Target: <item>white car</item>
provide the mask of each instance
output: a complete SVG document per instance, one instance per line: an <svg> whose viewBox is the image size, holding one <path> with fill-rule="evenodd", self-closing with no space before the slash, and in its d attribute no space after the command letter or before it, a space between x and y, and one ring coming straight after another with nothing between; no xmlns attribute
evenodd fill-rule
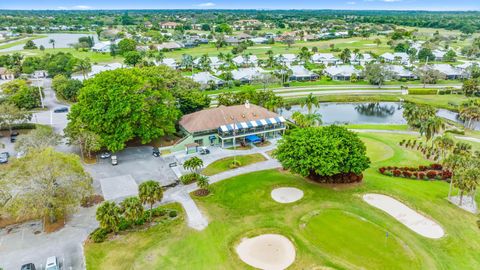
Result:
<svg viewBox="0 0 480 270"><path fill-rule="evenodd" d="M54 256L47 258L45 269L46 270L60 270L59 264L57 258Z"/></svg>

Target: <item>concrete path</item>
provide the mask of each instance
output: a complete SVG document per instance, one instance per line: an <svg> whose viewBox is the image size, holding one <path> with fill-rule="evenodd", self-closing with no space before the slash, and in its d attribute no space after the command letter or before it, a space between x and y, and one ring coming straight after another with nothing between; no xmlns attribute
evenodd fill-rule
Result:
<svg viewBox="0 0 480 270"><path fill-rule="evenodd" d="M187 215L187 222L190 227L200 231L204 229L208 226L208 221L204 215L203 215L198 207L188 193L186 188L179 190L170 195L167 201L169 200L173 201L178 202L183 206Z"/></svg>
<svg viewBox="0 0 480 270"><path fill-rule="evenodd" d="M462 140L464 140L472 142L480 143L480 139L478 138L469 137L461 136L455 136L455 138Z"/></svg>

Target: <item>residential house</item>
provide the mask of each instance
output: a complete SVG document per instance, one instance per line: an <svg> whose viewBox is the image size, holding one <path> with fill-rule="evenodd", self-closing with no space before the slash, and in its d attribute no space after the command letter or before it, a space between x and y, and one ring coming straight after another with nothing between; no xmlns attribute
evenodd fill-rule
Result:
<svg viewBox="0 0 480 270"><path fill-rule="evenodd" d="M319 79L319 75L310 71L303 66L299 65L295 65L289 67L292 72L289 79L292 81L311 81Z"/></svg>
<svg viewBox="0 0 480 270"><path fill-rule="evenodd" d="M317 53L311 56L311 58L313 63L318 64L331 65L335 65L342 61L331 53Z"/></svg>
<svg viewBox="0 0 480 270"><path fill-rule="evenodd" d="M437 50L433 50L432 53L433 54L435 58L434 61L444 61L444 57L446 53L446 52L441 50L435 49Z"/></svg>
<svg viewBox="0 0 480 270"><path fill-rule="evenodd" d="M240 55L232 59L232 60L235 64L238 67L242 67L257 66L258 64L258 57L255 55L250 55L246 56Z"/></svg>
<svg viewBox="0 0 480 270"><path fill-rule="evenodd" d="M243 83L249 83L258 78L262 78L261 77L268 72L263 69L259 67L252 67L250 68L241 68L237 70L233 70L231 71L234 80L239 81Z"/></svg>
<svg viewBox="0 0 480 270"><path fill-rule="evenodd" d="M290 65L297 61L297 56L294 54L280 54L275 56L276 61L283 64Z"/></svg>
<svg viewBox="0 0 480 270"><path fill-rule="evenodd" d="M97 74L98 74L102 72L113 70L121 68L124 68L123 64L119 63L108 63L110 64L96 65L92 65L92 67L91 71L87 74L86 79L88 79L92 78ZM85 79L83 75L84 74L77 74L79 73L72 75L72 79L76 79L82 81Z"/></svg>
<svg viewBox="0 0 480 270"><path fill-rule="evenodd" d="M47 78L48 76L48 72L45 70L36 70L36 72L35 70L31 76L33 78L39 79L40 78Z"/></svg>
<svg viewBox="0 0 480 270"><path fill-rule="evenodd" d="M161 29L174 29L178 27L182 26L182 24L174 22L162 22L164 23L160 23L159 25Z"/></svg>
<svg viewBox="0 0 480 270"><path fill-rule="evenodd" d="M388 52L383 54L379 57L382 58L385 62L390 63L396 63L394 62L401 64L408 64L410 58L408 54L403 52L399 52L391 53Z"/></svg>
<svg viewBox="0 0 480 270"><path fill-rule="evenodd" d="M254 38L249 39L254 43L257 44L265 44L269 42L269 39L264 37L256 37Z"/></svg>
<svg viewBox="0 0 480 270"><path fill-rule="evenodd" d="M212 75L208 72L199 72L201 73L197 73L190 77L192 80L200 84L202 89L205 89L210 87L213 85L217 86L215 87L220 87L224 85L225 83L224 81Z"/></svg>
<svg viewBox="0 0 480 270"><path fill-rule="evenodd" d="M407 69L403 66L401 65L387 65L386 67L392 74L392 79L400 80L404 79L405 80L412 80L417 78L417 76L411 71Z"/></svg>
<svg viewBox="0 0 480 270"><path fill-rule="evenodd" d="M240 42L240 40L236 37L227 37L224 39L225 43L226 43L231 46L235 46L239 44Z"/></svg>
<svg viewBox="0 0 480 270"><path fill-rule="evenodd" d="M165 42L161 44L157 45L157 49L160 51L165 50L169 51L181 49L185 47L183 43L173 41L171 42Z"/></svg>
<svg viewBox="0 0 480 270"><path fill-rule="evenodd" d="M223 106L207 109L189 114L183 116L179 122L180 129L187 135L182 141L182 145L177 146L176 149L184 148L187 153L199 146L208 145L219 145L223 148L242 142L247 143L260 141L281 136L286 131L286 120L281 116L262 107L252 104L247 101L245 105Z"/></svg>
<svg viewBox="0 0 480 270"><path fill-rule="evenodd" d="M102 41L104 42L99 42L93 45L95 46L92 47L92 51L97 52L101 52L105 53L106 52L110 52L111 50L111 48L112 42L108 41Z"/></svg>
<svg viewBox="0 0 480 270"><path fill-rule="evenodd" d="M339 65L337 66L330 66L326 68L325 67L324 73L328 76L334 80L339 80L346 81L350 80L354 73L359 79L361 76L361 71L357 69L352 65Z"/></svg>
<svg viewBox="0 0 480 270"><path fill-rule="evenodd" d="M15 77L14 73L10 71L6 68L0 67L0 80L5 80L3 81L11 80L15 79Z"/></svg>
<svg viewBox="0 0 480 270"><path fill-rule="evenodd" d="M435 70L436 70L446 77L445 78L449 80L458 79L462 79L466 77L466 75L464 71L460 68L455 67L449 64L434 64L429 67Z"/></svg>
<svg viewBox="0 0 480 270"><path fill-rule="evenodd" d="M147 28L152 28L153 26L153 25L150 21L146 21L144 24L144 27Z"/></svg>
<svg viewBox="0 0 480 270"><path fill-rule="evenodd" d="M353 65L359 65L364 66L369 63L375 61L371 54L367 53L362 53L364 54L352 54L350 59L350 63Z"/></svg>
<svg viewBox="0 0 480 270"><path fill-rule="evenodd" d="M210 67L214 69L217 69L224 64L224 61L220 60L218 57L214 56L213 57L209 57L211 64L210 62ZM194 65L199 66L201 58L196 58L194 61Z"/></svg>
<svg viewBox="0 0 480 270"><path fill-rule="evenodd" d="M250 35L245 33L241 33L236 36L236 37L240 42L244 41L249 40L254 37Z"/></svg>
<svg viewBox="0 0 480 270"><path fill-rule="evenodd" d="M159 63L156 64L159 65L163 65L173 69L177 69L179 65L178 64L175 59L171 58L165 58Z"/></svg>

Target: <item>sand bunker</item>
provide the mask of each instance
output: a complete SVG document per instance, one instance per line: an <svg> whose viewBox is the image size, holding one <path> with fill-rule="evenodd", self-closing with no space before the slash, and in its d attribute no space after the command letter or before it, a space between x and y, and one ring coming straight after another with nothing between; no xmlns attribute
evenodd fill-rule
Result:
<svg viewBox="0 0 480 270"><path fill-rule="evenodd" d="M393 198L385 195L377 194L366 194L362 197L367 203L386 212L387 213L412 230L421 235L430 238L436 239L440 238L444 236L444 229L435 222L427 218L415 211L410 208L404 204Z"/></svg>
<svg viewBox="0 0 480 270"><path fill-rule="evenodd" d="M303 196L304 194L302 190L295 188L288 187L285 187L281 188L277 188L271 191L271 196L276 202L283 203L291 203L300 200Z"/></svg>
<svg viewBox="0 0 480 270"><path fill-rule="evenodd" d="M295 259L295 248L289 239L281 235L275 234L266 234L254 237L242 239L241 243L237 246L236 251L242 261L253 267L266 270L278 270L285 269L293 263Z"/></svg>

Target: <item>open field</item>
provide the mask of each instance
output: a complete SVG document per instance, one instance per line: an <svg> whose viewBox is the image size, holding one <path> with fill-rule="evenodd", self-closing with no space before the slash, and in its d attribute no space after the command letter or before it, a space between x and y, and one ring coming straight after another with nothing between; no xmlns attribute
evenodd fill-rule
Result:
<svg viewBox="0 0 480 270"><path fill-rule="evenodd" d="M210 164L204 169L203 168L202 174L209 176L213 175L232 169L230 166L234 160L234 159L239 162L240 162L241 166L246 166L266 160L264 156L260 154L253 154L249 155L241 155L234 157L236 158L230 157L218 160Z"/></svg>
<svg viewBox="0 0 480 270"><path fill-rule="evenodd" d="M321 269L325 268L352 269L479 269L480 259L477 252L480 247L480 235L475 223L477 217L447 203L448 184L444 182L418 181L384 176L377 172L378 167L391 165L402 166L415 166L429 163L416 152L400 148L397 141L415 137L404 135L382 134L359 134L366 146L373 165L365 173L365 179L362 184L342 187L319 185L285 172L265 171L239 176L213 185L213 195L195 200L211 222L204 231L194 231L182 223L161 224L147 231L129 234L103 244L87 244L85 248L88 269L250 269L236 256L235 247L243 237L250 237L265 233L276 233L284 235L292 241L296 249L296 260L290 269ZM365 203L360 196L366 193L380 193L390 195L415 210L439 223L447 235L438 240L427 239L415 233L385 213ZM302 189L305 194L304 198L292 204L278 204L270 198L271 189L288 186Z"/></svg>

